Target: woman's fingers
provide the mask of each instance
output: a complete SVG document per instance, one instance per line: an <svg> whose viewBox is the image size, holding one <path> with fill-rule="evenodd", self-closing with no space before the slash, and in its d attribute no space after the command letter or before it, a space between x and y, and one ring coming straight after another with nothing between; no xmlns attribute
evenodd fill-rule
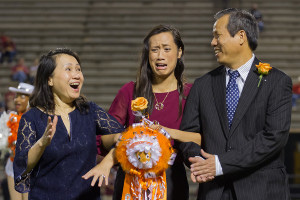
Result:
<svg viewBox="0 0 300 200"><path fill-rule="evenodd" d="M106 185L108 185L108 178L110 171L110 169L111 167L108 168L104 166L106 165L103 166L103 161L97 165L92 169L82 176L82 178L86 180L90 178L91 177L93 177L91 184L91 186L94 186L97 181L98 180L99 180L98 185L98 187L101 187L104 181L105 186Z"/></svg>
<svg viewBox="0 0 300 200"><path fill-rule="evenodd" d="M100 174L99 179L99 181L98 186L101 187L104 180L104 182L107 187L108 183L108 178L109 174L104 175L106 174Z"/></svg>
<svg viewBox="0 0 300 200"><path fill-rule="evenodd" d="M45 132L46 134L48 132L51 126L51 117L49 116L47 120L47 124Z"/></svg>
<svg viewBox="0 0 300 200"><path fill-rule="evenodd" d="M55 115L53 119L52 125L53 135L56 131L56 126L58 121L58 117Z"/></svg>
<svg viewBox="0 0 300 200"><path fill-rule="evenodd" d="M51 136L52 129L49 129L47 132L47 138L51 139L52 135Z"/></svg>
<svg viewBox="0 0 300 200"><path fill-rule="evenodd" d="M99 175L99 171L97 174L97 171L94 170L94 168L88 172L84 175L81 177L86 180L90 178L91 177L93 177L91 184L91 186L94 186L96 182L98 179L99 177L99 181L98 186L101 187L103 179L103 177L100 173Z"/></svg>
<svg viewBox="0 0 300 200"><path fill-rule="evenodd" d="M58 119L57 115L56 117L55 115L52 122L51 119L51 118L49 115L48 120L46 132L47 136L51 138L53 137L56 131L56 127ZM50 118L50 122L49 120Z"/></svg>
<svg viewBox="0 0 300 200"><path fill-rule="evenodd" d="M57 115L56 117L55 115L52 122L51 119L51 118L49 115L47 119L47 124L43 137L41 139L41 145L44 146L44 145L47 146L50 144L53 137L56 131L56 127L58 119Z"/></svg>
<svg viewBox="0 0 300 200"><path fill-rule="evenodd" d="M98 176L94 176L91 183L91 186L94 186L98 178Z"/></svg>
<svg viewBox="0 0 300 200"><path fill-rule="evenodd" d="M51 122L51 117L49 115L47 121L47 127Z"/></svg>
<svg viewBox="0 0 300 200"><path fill-rule="evenodd" d="M109 176L108 174L105 178L105 184L107 187L108 183L108 176Z"/></svg>
<svg viewBox="0 0 300 200"><path fill-rule="evenodd" d="M92 175L90 172L92 171L90 169L90 171L86 173L86 174L81 177L86 180L90 178Z"/></svg>
<svg viewBox="0 0 300 200"><path fill-rule="evenodd" d="M91 186L94 186L97 180L99 180L98 187L101 187L104 180L105 185L108 185L108 175L101 174L100 175L98 171L98 173L94 173L90 171L89 172L82 176L82 178L86 180L90 178L91 177L93 177L91 184Z"/></svg>
<svg viewBox="0 0 300 200"><path fill-rule="evenodd" d="M99 180L98 187L101 187L103 182L103 178L105 178L101 175L100 174Z"/></svg>

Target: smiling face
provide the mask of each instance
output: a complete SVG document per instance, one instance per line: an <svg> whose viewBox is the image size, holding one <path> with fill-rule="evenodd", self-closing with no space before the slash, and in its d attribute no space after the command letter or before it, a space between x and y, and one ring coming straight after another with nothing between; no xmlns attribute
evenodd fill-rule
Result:
<svg viewBox="0 0 300 200"><path fill-rule="evenodd" d="M51 77L49 78L48 83L52 88L52 91L54 95L55 96L65 103L71 103L77 98L80 96L80 93L84 80L83 74L82 74L80 65L74 57L66 54L61 54L56 56L56 67Z"/></svg>
<svg viewBox="0 0 300 200"><path fill-rule="evenodd" d="M214 52L218 62L227 66L231 68L236 65L239 59L239 56L241 52L241 47L240 32L239 32L232 37L228 31L227 27L229 20L229 15L225 15L218 19L215 23L213 29L213 38L210 45L214 47Z"/></svg>
<svg viewBox="0 0 300 200"><path fill-rule="evenodd" d="M15 99L14 97L15 108L18 114L26 112L29 100L29 95L24 94L20 93L17 93Z"/></svg>
<svg viewBox="0 0 300 200"><path fill-rule="evenodd" d="M174 76L174 71L177 63L177 59L181 57L182 53L182 50L177 47L174 41L173 35L169 32L164 32L152 36L149 40L149 62L152 70L156 78L157 77L163 77Z"/></svg>

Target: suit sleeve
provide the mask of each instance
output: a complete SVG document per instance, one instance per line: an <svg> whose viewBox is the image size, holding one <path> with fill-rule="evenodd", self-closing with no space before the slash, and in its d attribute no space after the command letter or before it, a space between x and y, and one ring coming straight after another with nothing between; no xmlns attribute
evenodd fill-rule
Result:
<svg viewBox="0 0 300 200"><path fill-rule="evenodd" d="M252 169L259 166L271 161L275 158L279 156L288 140L289 131L291 120L291 106L292 88L292 84L291 80L288 76L284 75L277 81L273 84L272 91L269 96L266 111L264 127L261 131L256 133L252 140L250 140L241 148L237 148L218 156L223 170L223 173L226 174Z"/></svg>
<svg viewBox="0 0 300 200"><path fill-rule="evenodd" d="M196 132L200 133L200 121L199 116L200 116L199 112L200 98L200 93L199 80L196 80L194 84L191 89L186 102L180 127L181 130L185 131Z"/></svg>
<svg viewBox="0 0 300 200"><path fill-rule="evenodd" d="M199 109L199 99L200 101L199 92L199 81L195 81L195 82L191 89L186 102L184 110L181 124L180 129L184 131L197 132L200 134L200 130ZM179 143L178 150L182 153L184 161L184 162L188 167L190 166L190 162L188 160L189 157L200 156L200 146L195 143L191 142L187 142L183 143Z"/></svg>

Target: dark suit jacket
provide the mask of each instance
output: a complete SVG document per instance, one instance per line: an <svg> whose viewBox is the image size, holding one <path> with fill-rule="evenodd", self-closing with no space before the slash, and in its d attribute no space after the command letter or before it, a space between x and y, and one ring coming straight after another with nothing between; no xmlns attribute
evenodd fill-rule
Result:
<svg viewBox="0 0 300 200"><path fill-rule="evenodd" d="M229 131L225 99L226 85L226 71L223 65L196 80L189 94L182 119L181 129L186 131L199 132L202 136L202 147L207 153L218 155L223 171L224 175L216 177L213 181L205 183L199 184L198 199L218 200L221 196L224 188L224 183L232 183L238 199L245 200L277 200L282 200L289 199L289 192L287 175L285 170L283 154L284 147L288 139L291 117L291 107L292 85L291 79L287 75L275 68L271 69L268 75L264 76L258 88L259 75L255 66L260 62L256 57L244 85L235 114L233 121L232 127ZM194 143L181 143L180 148L187 162L188 157L200 152L200 147Z"/></svg>

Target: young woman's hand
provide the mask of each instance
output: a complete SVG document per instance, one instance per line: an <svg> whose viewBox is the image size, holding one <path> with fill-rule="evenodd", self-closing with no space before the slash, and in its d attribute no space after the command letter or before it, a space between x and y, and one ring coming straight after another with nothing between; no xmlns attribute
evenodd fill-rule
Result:
<svg viewBox="0 0 300 200"><path fill-rule="evenodd" d="M45 146L45 147L49 145L50 145L51 142L54 135L56 131L56 127L58 119L57 115L56 117L55 115L52 122L51 119L51 118L49 115L47 122L47 126L44 133L39 142L40 147L41 146Z"/></svg>

